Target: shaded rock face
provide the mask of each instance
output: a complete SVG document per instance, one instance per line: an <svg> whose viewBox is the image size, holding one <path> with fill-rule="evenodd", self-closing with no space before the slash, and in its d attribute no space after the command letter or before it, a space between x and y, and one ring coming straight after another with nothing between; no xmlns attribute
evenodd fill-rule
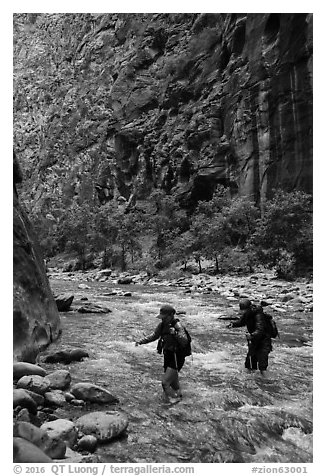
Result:
<svg viewBox="0 0 326 476"><path fill-rule="evenodd" d="M44 80L45 74L41 63L47 56L46 42L41 45L39 33L46 24L56 45L55 31L59 32L66 48L58 49L56 66L65 79L64 87L46 77L54 92L51 97L43 98L41 90L32 84L35 97L43 100L32 106L43 119L45 137L41 157L32 140L36 133L26 100L18 94L14 106L15 138L19 149L25 157L24 168L30 173L25 192L27 197L40 206L46 201L48 194L61 190L67 202L76 194L92 197L95 192L102 203L122 195L127 200L134 194L138 200L146 198L155 187L176 194L184 208L190 208L200 200L210 199L217 184L228 186L234 194L247 195L259 203L268 198L275 186L288 190L299 189L312 193L312 14L157 14L101 14L35 15L33 21L24 14L15 16L15 58L16 88L22 87L20 72L31 69L36 50L40 67L32 72ZM28 34L22 26L32 21L33 25ZM57 176L58 166L62 170L60 183ZM48 190L43 187L45 176Z"/></svg>
<svg viewBox="0 0 326 476"><path fill-rule="evenodd" d="M50 289L43 262L37 249L37 245L26 214L19 203L15 188L13 202L14 207L13 214L13 340L13 356L15 361L35 362L36 357L40 350L58 337L60 329L60 324L58 311Z"/></svg>

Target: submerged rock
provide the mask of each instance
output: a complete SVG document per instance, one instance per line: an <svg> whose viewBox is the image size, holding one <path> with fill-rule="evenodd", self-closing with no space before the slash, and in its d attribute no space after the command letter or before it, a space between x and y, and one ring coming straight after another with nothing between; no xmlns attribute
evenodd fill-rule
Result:
<svg viewBox="0 0 326 476"><path fill-rule="evenodd" d="M73 350L68 350L58 351L54 353L50 354L49 354L44 358L44 362L47 363L55 363L62 362L66 364L68 364L74 361L79 361L86 357L90 357L89 356L88 352L87 352L82 349L75 349Z"/></svg>
<svg viewBox="0 0 326 476"><path fill-rule="evenodd" d="M99 305L90 303L86 303L88 304L85 304L76 310L80 313L108 313L112 312L110 309L104 306Z"/></svg>

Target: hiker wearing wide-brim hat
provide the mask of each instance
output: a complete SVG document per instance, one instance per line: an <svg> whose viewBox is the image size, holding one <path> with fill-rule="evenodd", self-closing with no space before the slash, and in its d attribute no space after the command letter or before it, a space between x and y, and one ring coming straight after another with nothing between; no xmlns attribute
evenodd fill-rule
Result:
<svg viewBox="0 0 326 476"><path fill-rule="evenodd" d="M179 372L183 367L185 360L185 354L178 342L185 344L189 341L185 330L178 319L175 318L175 309L171 306L167 304L160 307L160 312L156 317L162 321L158 324L153 333L136 342L135 345L142 345L159 339L158 350L160 354L163 350L164 362L164 373L162 379L163 395L165 400L173 403L173 399L180 399L182 396L179 378Z"/></svg>

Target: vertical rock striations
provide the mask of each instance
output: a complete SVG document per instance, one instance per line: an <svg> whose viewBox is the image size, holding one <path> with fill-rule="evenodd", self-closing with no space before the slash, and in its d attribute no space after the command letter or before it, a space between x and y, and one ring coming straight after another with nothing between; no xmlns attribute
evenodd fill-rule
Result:
<svg viewBox="0 0 326 476"><path fill-rule="evenodd" d="M14 159L13 236L13 268L14 272L13 281L13 335L14 339L13 348L14 361L20 361L34 362L38 352L52 341L58 337L60 325L58 312L50 289L43 262L37 251L37 245L27 217L19 203L15 187L17 182L21 181L18 164L14 156Z"/></svg>
<svg viewBox="0 0 326 476"><path fill-rule="evenodd" d="M20 14L15 15L15 141L25 157L24 168L29 174L24 193L26 199L41 207L50 196L61 196L67 203L76 193L89 200L95 193L102 202L122 196L127 200L133 195L145 200L153 188L161 188L176 195L185 207L192 207L197 201L210 198L217 184L229 186L234 194L244 194L260 204L277 187L287 190L299 189L312 192L312 14L174 14L155 14L43 14L31 16Z"/></svg>

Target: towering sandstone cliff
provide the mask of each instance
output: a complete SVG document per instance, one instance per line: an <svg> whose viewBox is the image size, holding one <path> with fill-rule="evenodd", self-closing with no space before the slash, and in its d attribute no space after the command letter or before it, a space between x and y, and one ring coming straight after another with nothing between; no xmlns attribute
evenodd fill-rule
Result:
<svg viewBox="0 0 326 476"><path fill-rule="evenodd" d="M43 262L37 251L37 245L27 217L18 200L16 189L16 184L20 182L22 178L19 171L18 163L14 159L14 190L13 203L14 207L13 214L13 263L14 267L13 286L13 335L14 339L13 346L14 360L21 360L33 362L40 350L58 337L60 328L59 314L50 289Z"/></svg>
<svg viewBox="0 0 326 476"><path fill-rule="evenodd" d="M121 195L128 199L134 193L138 200L146 198L154 187L161 188L176 195L184 207L191 207L200 199L209 199L217 183L229 186L233 192L250 196L257 203L262 203L275 187L312 191L312 14L273 14L18 14L14 20L15 42L14 52L15 76L14 124L16 145L26 177L24 198L44 210L54 197L67 202L76 194L82 194L86 199L96 194L102 202Z"/></svg>

